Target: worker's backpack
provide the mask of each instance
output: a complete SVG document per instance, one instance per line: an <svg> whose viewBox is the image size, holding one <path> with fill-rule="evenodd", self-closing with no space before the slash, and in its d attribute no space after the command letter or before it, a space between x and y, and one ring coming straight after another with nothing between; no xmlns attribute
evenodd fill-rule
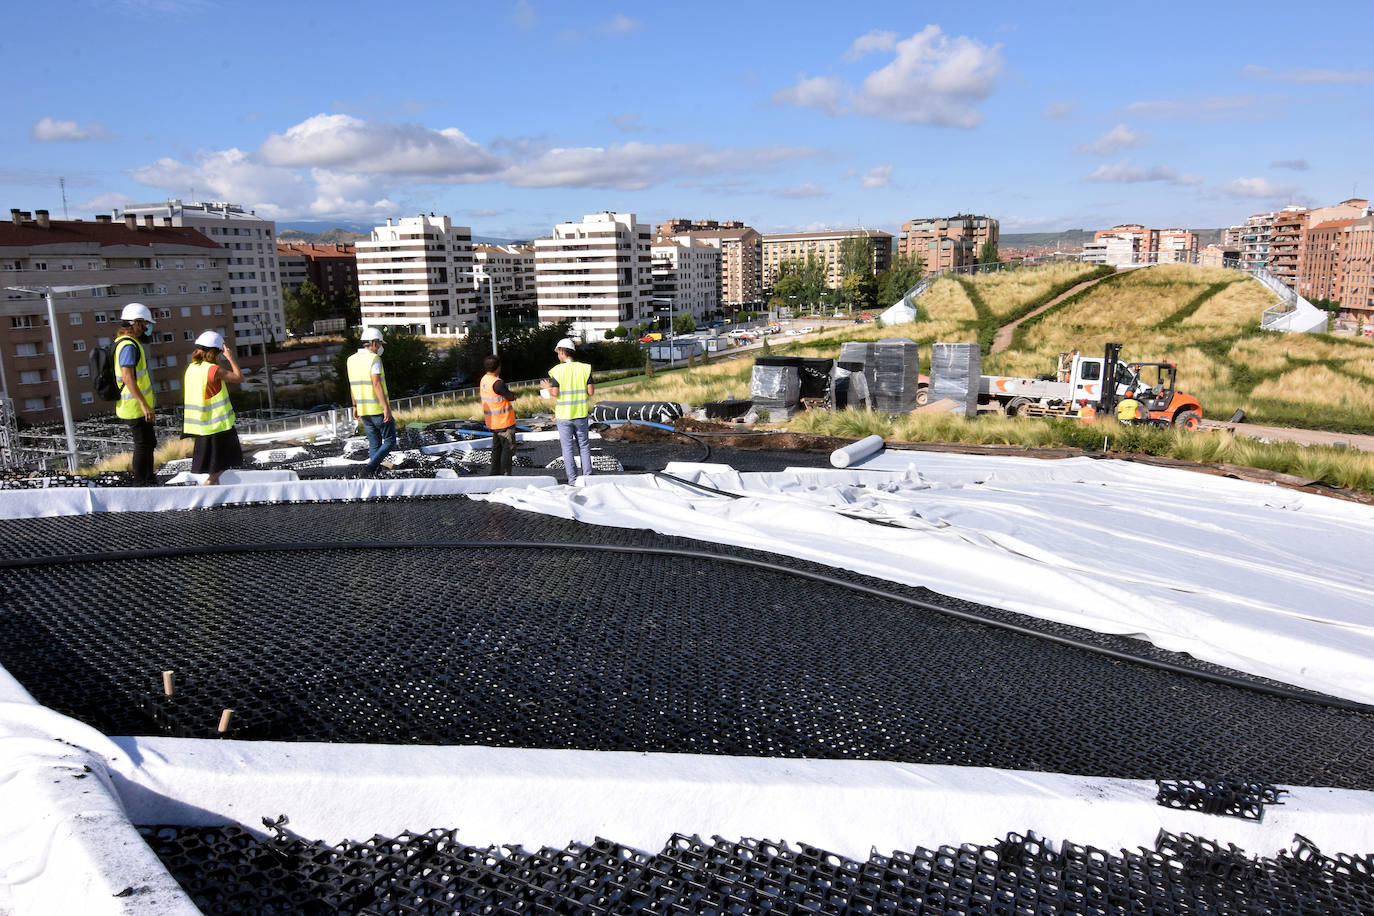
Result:
<svg viewBox="0 0 1374 916"><path fill-rule="evenodd" d="M117 401L121 396L116 376L114 351L112 346L103 345L94 347L89 356L88 363L92 388L97 397L105 401Z"/></svg>

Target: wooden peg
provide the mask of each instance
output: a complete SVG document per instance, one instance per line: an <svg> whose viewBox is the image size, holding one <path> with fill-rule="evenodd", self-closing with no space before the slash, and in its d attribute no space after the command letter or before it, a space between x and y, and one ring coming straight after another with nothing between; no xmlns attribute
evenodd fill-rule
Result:
<svg viewBox="0 0 1374 916"><path fill-rule="evenodd" d="M231 721L234 711L233 709L224 709L219 721L218 732L222 734L229 730Z"/></svg>
<svg viewBox="0 0 1374 916"><path fill-rule="evenodd" d="M174 695L175 686L174 681L175 674L173 670L164 670L162 673L162 678L164 694L169 697Z"/></svg>

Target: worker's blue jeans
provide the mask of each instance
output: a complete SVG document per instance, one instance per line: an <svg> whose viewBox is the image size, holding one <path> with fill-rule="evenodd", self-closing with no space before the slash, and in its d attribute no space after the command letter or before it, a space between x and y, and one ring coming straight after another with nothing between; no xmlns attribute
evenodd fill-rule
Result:
<svg viewBox="0 0 1374 916"><path fill-rule="evenodd" d="M384 421L381 414L360 416L361 422L369 443L369 460L365 470L366 474L370 475L376 472L382 460L390 453L397 443L395 424L394 420Z"/></svg>
<svg viewBox="0 0 1374 916"><path fill-rule="evenodd" d="M556 419L556 425L568 484L573 484L578 476L578 470L574 462L574 440L580 455L582 476L589 476L591 472L591 461L589 443L589 418L584 417L570 420Z"/></svg>

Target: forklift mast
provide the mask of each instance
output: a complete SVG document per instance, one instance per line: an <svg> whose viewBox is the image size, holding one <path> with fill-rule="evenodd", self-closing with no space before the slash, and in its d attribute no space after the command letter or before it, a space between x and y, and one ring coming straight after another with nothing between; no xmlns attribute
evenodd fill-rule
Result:
<svg viewBox="0 0 1374 916"><path fill-rule="evenodd" d="M1107 343L1105 347L1102 380L1101 403L1098 414L1109 416L1114 414L1118 402L1117 385L1117 378L1119 358L1122 347L1121 343Z"/></svg>

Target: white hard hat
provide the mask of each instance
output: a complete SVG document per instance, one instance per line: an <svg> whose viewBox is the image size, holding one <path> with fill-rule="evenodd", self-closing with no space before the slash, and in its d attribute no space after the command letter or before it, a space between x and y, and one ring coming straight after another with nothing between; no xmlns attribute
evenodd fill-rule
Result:
<svg viewBox="0 0 1374 916"><path fill-rule="evenodd" d="M197 347L220 350L224 350L224 340L222 335L214 331L208 330L200 334L195 341Z"/></svg>
<svg viewBox="0 0 1374 916"><path fill-rule="evenodd" d="M555 351L565 349L571 351L575 350L576 346L575 342L570 338L565 337L557 342L555 346Z"/></svg>
<svg viewBox="0 0 1374 916"><path fill-rule="evenodd" d="M150 310L146 305L134 302L124 306L121 313L121 320L131 322L140 319L151 325L155 323Z"/></svg>
<svg viewBox="0 0 1374 916"><path fill-rule="evenodd" d="M378 328L369 326L363 329L360 338L361 342L366 343L373 341L381 341L384 337Z"/></svg>

